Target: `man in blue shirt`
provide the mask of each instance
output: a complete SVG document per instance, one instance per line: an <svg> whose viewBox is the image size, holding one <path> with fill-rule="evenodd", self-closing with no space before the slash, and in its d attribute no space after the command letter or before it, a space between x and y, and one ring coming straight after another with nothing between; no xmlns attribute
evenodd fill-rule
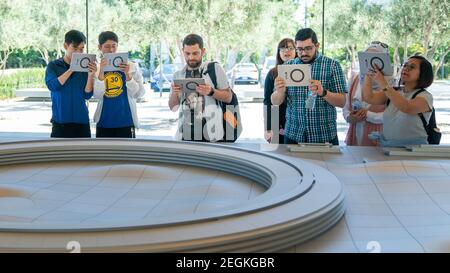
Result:
<svg viewBox="0 0 450 273"><path fill-rule="evenodd" d="M336 116L336 107L343 107L345 104L345 97L346 89L345 78L340 64L336 61L321 55L319 52L320 43L319 45L316 33L311 28L306 28L298 31L295 38L296 50L299 57L286 63L289 64L311 64L311 81L309 86L295 87L286 87L284 79L279 76L275 81L276 90L271 97L272 104L279 105L286 99L287 103L285 138L285 144L304 143L323 143L328 142L334 145L339 145L337 134ZM314 108L308 108L306 104L309 90L316 96Z"/></svg>
<svg viewBox="0 0 450 273"><path fill-rule="evenodd" d="M96 62L89 63L89 72L74 72L70 70L70 64L73 53L83 53L86 42L86 37L82 32L75 30L71 30L65 34L65 40L64 45L65 53L64 57L50 62L47 67L45 77L45 81L48 88L51 92L52 104L52 120L51 118L52 128L51 137L60 138L91 138L88 109L85 101L92 97L93 85L93 77L97 70Z"/></svg>

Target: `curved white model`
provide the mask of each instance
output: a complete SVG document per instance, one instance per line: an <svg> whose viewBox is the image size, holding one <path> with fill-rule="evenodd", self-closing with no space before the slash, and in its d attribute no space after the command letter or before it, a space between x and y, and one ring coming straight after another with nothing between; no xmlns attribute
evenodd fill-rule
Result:
<svg viewBox="0 0 450 273"><path fill-rule="evenodd" d="M206 168L235 174L257 182L267 189L264 193L248 201L227 207L219 211L159 217L127 221L112 218L110 222L84 221L77 223L34 221L26 222L0 221L0 237L20 238L19 243L0 239L0 251L64 251L68 241L78 241L84 252L138 251L155 252L204 252L263 252L276 251L298 244L322 233L334 225L343 216L343 186L331 173L320 167L298 159L278 157L258 152L221 145L165 141L127 140L104 139L86 140L77 139L2 143L0 147L0 166L40 162L98 160L113 160L143 163L163 163L178 164Z"/></svg>

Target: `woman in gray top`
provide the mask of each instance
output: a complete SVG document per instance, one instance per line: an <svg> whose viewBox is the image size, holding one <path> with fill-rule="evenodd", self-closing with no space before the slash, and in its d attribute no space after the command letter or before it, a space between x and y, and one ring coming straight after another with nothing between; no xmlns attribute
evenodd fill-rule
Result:
<svg viewBox="0 0 450 273"><path fill-rule="evenodd" d="M390 86L379 69L367 72L369 77L365 77L362 96L363 100L370 104L383 104L387 105L383 116L383 132L381 135L381 145L386 146L398 146L424 144L428 144L427 137L428 136L421 119L418 114L422 113L427 123L429 122L432 112L433 106L433 95L424 89L433 83L433 72L431 63L422 56L414 56L409 58L402 68L400 81L404 85L398 90ZM375 93L371 88L373 80L381 87L382 92Z"/></svg>

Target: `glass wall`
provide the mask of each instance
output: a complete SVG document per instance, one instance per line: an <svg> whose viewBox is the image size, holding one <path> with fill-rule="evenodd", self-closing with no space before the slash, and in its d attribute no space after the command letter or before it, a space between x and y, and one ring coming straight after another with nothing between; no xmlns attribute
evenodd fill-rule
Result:
<svg viewBox="0 0 450 273"><path fill-rule="evenodd" d="M174 69L185 63L180 51L182 38L189 33L198 33L204 37L208 60L218 60L224 67L231 82L237 62L254 64L258 74L258 83L233 85L240 97L244 126L243 140L263 141L264 131L262 99L263 93L263 81L269 64L276 52L276 45L284 37L294 37L298 29L309 26L318 33L322 53L339 61L348 77L357 65L357 52L363 50L370 41L378 40L387 43L396 75L406 57L419 53L431 60L435 71L435 82L430 89L434 96L438 124L444 134L442 143L450 143L450 115L447 109L450 105L449 62L449 2L430 0L278 0L193 0L189 1L125 0L48 1L26 0L0 0L0 137L11 138L43 137L49 135L50 130L51 104L48 99L49 93L43 81L44 70L47 63L62 56L64 33L71 29L78 29L88 36L87 52L98 54L98 33L110 29L119 35L119 51L128 52L131 59L140 65L148 94L137 104L142 126L137 133L139 137L171 138L175 132L178 115L167 108L168 92L168 80ZM338 116L339 139L344 141L347 124L339 111ZM95 111L96 101L92 100L89 106L91 117Z"/></svg>

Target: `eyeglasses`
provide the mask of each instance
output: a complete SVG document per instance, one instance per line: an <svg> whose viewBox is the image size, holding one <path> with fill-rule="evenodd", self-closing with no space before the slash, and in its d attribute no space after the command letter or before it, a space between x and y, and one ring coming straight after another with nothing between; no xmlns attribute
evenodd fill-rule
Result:
<svg viewBox="0 0 450 273"><path fill-rule="evenodd" d="M382 46L382 47L387 49L388 47L389 46L385 43L378 41L373 41L369 44L376 44Z"/></svg>
<svg viewBox="0 0 450 273"><path fill-rule="evenodd" d="M283 53L288 51L292 51L296 49L293 47L281 47L283 48L279 48L280 52L284 52Z"/></svg>
<svg viewBox="0 0 450 273"><path fill-rule="evenodd" d="M406 63L402 65L403 69L407 69L408 71L413 70L418 67L415 66L417 65L411 64Z"/></svg>
<svg viewBox="0 0 450 273"><path fill-rule="evenodd" d="M299 55L302 51L309 52L315 47L315 45L313 46L307 46L303 48L299 47L296 48L296 51Z"/></svg>

